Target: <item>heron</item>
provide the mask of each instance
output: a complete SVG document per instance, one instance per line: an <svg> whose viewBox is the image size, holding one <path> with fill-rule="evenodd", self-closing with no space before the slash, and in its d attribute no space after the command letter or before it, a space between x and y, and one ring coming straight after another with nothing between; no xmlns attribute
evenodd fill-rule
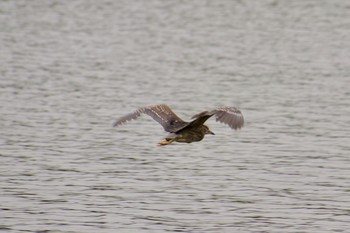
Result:
<svg viewBox="0 0 350 233"><path fill-rule="evenodd" d="M173 142L188 143L197 142L202 140L206 134L214 134L205 123L210 117L215 116L216 121L227 125L231 128L236 130L242 128L244 125L244 118L240 110L235 107L222 107L207 111L200 112L192 117L192 121L187 122L183 120L174 113L168 105L164 104L155 105L142 107L131 113L117 119L113 125L114 127L119 126L127 122L138 118L143 114L149 115L163 127L165 131L170 133L158 144L163 146L170 144Z"/></svg>

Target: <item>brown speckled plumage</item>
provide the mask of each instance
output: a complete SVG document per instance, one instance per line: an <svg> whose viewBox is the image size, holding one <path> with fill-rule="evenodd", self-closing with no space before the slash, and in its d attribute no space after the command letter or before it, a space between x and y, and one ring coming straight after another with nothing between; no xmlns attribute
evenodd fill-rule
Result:
<svg viewBox="0 0 350 233"><path fill-rule="evenodd" d="M242 114L236 107L225 107L219 108L209 111L204 111L193 116L191 122L185 122L180 118L165 104L142 107L135 111L118 119L113 125L115 127L123 124L131 120L136 119L143 113L148 115L163 126L164 130L170 133L164 140L158 144L163 145L167 145L174 141L189 143L202 140L206 134L213 134L205 124L204 124L208 118L215 115L217 121L225 124L234 129L238 129L244 126L244 119Z"/></svg>

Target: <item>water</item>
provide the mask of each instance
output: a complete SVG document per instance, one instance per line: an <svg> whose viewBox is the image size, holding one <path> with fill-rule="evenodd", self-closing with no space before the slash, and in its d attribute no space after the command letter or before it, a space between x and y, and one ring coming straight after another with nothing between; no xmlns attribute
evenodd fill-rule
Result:
<svg viewBox="0 0 350 233"><path fill-rule="evenodd" d="M349 157L350 71L350 4L346 1L195 1L188 2L176 1L29 1L0 1L1 32L0 37L0 145L1 197L0 229L6 232L348 232L350 227L350 161ZM216 136L208 136L201 142L190 144L175 144L164 147L155 145L166 135L158 124L146 116L119 128L110 127L115 119L140 107L155 103L167 103L184 119L204 110L226 105L239 107L246 118L246 127L235 132L211 119L208 124Z"/></svg>

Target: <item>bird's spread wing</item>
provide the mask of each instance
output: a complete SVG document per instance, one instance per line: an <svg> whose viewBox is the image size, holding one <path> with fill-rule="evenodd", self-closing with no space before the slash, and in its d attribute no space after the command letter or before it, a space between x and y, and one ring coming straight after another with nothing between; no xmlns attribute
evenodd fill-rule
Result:
<svg viewBox="0 0 350 233"><path fill-rule="evenodd" d="M170 132L174 132L178 130L176 129L182 128L188 124L189 123L185 122L174 113L168 106L164 104L160 104L160 105L149 106L140 108L134 112L124 116L118 119L113 125L115 127L123 124L130 120L137 119L140 115L144 113L150 116L156 121L162 125L165 131Z"/></svg>
<svg viewBox="0 0 350 233"><path fill-rule="evenodd" d="M230 127L234 129L238 129L243 127L244 123L244 119L242 114L239 109L238 109L234 107L221 107L223 108L218 108L210 112L213 113L215 116L217 121L221 123L227 124Z"/></svg>
<svg viewBox="0 0 350 233"><path fill-rule="evenodd" d="M230 127L234 129L238 129L244 126L244 119L242 113L237 108L233 107L221 107L223 108L218 108L211 111L205 111L200 113L193 116L192 119L196 119L190 123L192 124L190 125L199 124L204 124L205 121L209 118L214 115L216 116L216 121L226 124Z"/></svg>

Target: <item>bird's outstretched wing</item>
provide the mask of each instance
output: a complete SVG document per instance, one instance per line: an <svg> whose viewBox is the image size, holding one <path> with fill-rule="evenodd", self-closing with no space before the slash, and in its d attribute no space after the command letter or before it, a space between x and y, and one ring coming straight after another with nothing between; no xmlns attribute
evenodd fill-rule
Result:
<svg viewBox="0 0 350 233"><path fill-rule="evenodd" d="M217 121L221 123L227 124L230 127L234 129L238 129L243 127L244 123L244 119L242 114L239 109L238 109L234 107L220 107L222 108L218 108L211 111L205 111L200 113L193 116L192 119L196 119L189 124L193 125L200 124L204 124L205 121L212 116L215 115Z"/></svg>
<svg viewBox="0 0 350 233"><path fill-rule="evenodd" d="M114 127L117 126L121 125L131 120L137 119L140 115L144 113L150 116L156 121L163 126L164 130L168 132L175 132L180 128L182 128L188 124L189 123L185 122L174 113L168 106L164 104L159 104L161 105L148 106L139 108L139 109L134 112L124 116L116 120L116 121L113 125Z"/></svg>

